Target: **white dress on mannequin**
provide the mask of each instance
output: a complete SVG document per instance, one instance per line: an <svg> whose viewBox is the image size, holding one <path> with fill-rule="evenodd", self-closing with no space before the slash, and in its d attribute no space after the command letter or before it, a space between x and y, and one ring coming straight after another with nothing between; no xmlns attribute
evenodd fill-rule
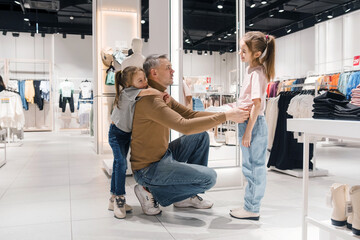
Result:
<svg viewBox="0 0 360 240"><path fill-rule="evenodd" d="M123 61L121 65L121 70L123 70L127 67L130 66L134 66L138 67L143 68L143 64L145 60L145 58L142 54L142 40L138 38L134 38L132 41L132 49L134 53Z"/></svg>

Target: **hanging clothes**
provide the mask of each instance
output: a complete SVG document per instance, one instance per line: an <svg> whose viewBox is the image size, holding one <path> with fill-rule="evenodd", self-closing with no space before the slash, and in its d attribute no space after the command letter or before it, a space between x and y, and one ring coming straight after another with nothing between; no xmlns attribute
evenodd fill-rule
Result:
<svg viewBox="0 0 360 240"><path fill-rule="evenodd" d="M19 130L23 128L25 123L25 118L24 113L22 107L21 99L19 95L19 94L5 90L1 92L0 93L0 127L3 128L14 128L19 129Z"/></svg>
<svg viewBox="0 0 360 240"><path fill-rule="evenodd" d="M25 83L25 98L28 103L34 103L35 91L34 87L33 80L26 80Z"/></svg>
<svg viewBox="0 0 360 240"><path fill-rule="evenodd" d="M267 149L270 151L272 149L275 133L278 115L278 103L280 96L276 96L278 97L268 99L266 107L265 116L268 128L268 144Z"/></svg>
<svg viewBox="0 0 360 240"><path fill-rule="evenodd" d="M25 97L25 81L23 80L24 81L19 81L18 84L19 93L21 98L23 108L26 110L28 110L28 104Z"/></svg>
<svg viewBox="0 0 360 240"><path fill-rule="evenodd" d="M39 110L43 110L44 102L43 103L43 98L41 96L41 92L40 87L41 81L37 80L35 80L33 81L35 92L34 101L39 108Z"/></svg>
<svg viewBox="0 0 360 240"><path fill-rule="evenodd" d="M274 166L279 169L283 170L292 169L303 169L303 144L296 141L293 135L293 132L287 132L287 119L292 118L291 116L287 114L287 110L290 102L292 98L296 96L300 92L282 92L279 99L278 104L278 116L275 133L273 144L267 166ZM313 146L314 145L310 144L309 159L312 159L313 153ZM312 169L312 162L309 163L310 169Z"/></svg>
<svg viewBox="0 0 360 240"><path fill-rule="evenodd" d="M350 77L352 73L351 72L348 72L340 74L339 80L338 81L338 85L337 89L343 94L346 95L346 88Z"/></svg>
<svg viewBox="0 0 360 240"><path fill-rule="evenodd" d="M42 80L40 84L41 98L43 98L44 101L50 101L50 85L48 80Z"/></svg>
<svg viewBox="0 0 360 240"><path fill-rule="evenodd" d="M19 80L9 80L7 84L7 89L14 91L19 92L18 81Z"/></svg>

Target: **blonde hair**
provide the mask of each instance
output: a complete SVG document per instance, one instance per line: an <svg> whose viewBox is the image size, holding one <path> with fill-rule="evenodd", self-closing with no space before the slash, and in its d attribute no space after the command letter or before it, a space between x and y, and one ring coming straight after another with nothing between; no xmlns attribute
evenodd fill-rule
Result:
<svg viewBox="0 0 360 240"><path fill-rule="evenodd" d="M138 67L132 66L128 66L130 67L126 67L123 71L120 71L116 72L115 77L115 84L116 94L114 102L114 106L117 106L118 108L118 104L121 92L124 88L129 87L132 83L133 76L138 72L140 71L144 73L144 70ZM120 88L121 86L121 90Z"/></svg>
<svg viewBox="0 0 360 240"><path fill-rule="evenodd" d="M255 59L257 60L262 64L265 66L267 79L269 81L275 77L275 37L271 35L267 35L261 32L257 31L250 31L252 32L247 32L242 39L252 53L253 54L256 52L260 51L262 54L266 51L265 55L261 58Z"/></svg>

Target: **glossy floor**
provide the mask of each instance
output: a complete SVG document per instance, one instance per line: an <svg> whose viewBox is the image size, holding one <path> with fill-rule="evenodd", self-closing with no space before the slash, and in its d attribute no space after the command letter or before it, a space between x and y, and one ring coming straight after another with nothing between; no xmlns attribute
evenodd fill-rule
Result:
<svg viewBox="0 0 360 240"><path fill-rule="evenodd" d="M240 176L240 169L228 169L218 170L218 185L212 190L202 196L214 202L214 208L207 210L185 209L177 209L172 206L164 208L160 216L144 216L133 190L136 181L131 177L127 177L127 201L135 209L123 220L114 219L112 212L107 210L110 180L102 168L102 158L111 156L97 156L93 149L94 144L92 138L82 135L78 132L63 132L61 133L26 133L21 147L8 147L8 163L0 168L0 240L49 239L55 240L150 239L261 239L278 240L301 239L301 222L302 184L301 179L269 171L266 193L262 206L260 222L233 219L229 215L229 209L241 206L243 199L243 189L239 188ZM337 182L347 183L351 185L360 184L360 149L358 144L348 142L347 147L330 146L318 147L318 166L329 170L330 176L313 178L310 183L310 215L317 219L328 221L332 210L326 206L326 195L332 183ZM312 226L309 230L309 239L319 239L319 230Z"/></svg>

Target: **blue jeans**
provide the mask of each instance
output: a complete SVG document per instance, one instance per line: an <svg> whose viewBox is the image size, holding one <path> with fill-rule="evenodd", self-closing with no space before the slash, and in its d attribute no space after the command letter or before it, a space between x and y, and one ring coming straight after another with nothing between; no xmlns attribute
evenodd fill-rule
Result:
<svg viewBox="0 0 360 240"><path fill-rule="evenodd" d="M115 195L125 195L125 182L127 166L127 162L126 159L129 148L131 137L131 133L124 132L118 128L112 123L110 126L108 137L109 135L109 143L112 149L114 157L113 165L113 169L111 181L111 193Z"/></svg>
<svg viewBox="0 0 360 240"><path fill-rule="evenodd" d="M263 197L265 192L266 182L266 159L267 137L268 133L266 121L264 116L258 116L257 120L253 128L252 133L251 143L249 148L245 147L241 145L242 155L242 171L248 182L245 190L244 205L244 210L251 212L258 213L260 209L260 203ZM242 138L245 132L247 125L247 120L246 122L238 124L239 136L239 143L241 144Z"/></svg>
<svg viewBox="0 0 360 240"><path fill-rule="evenodd" d="M193 196L199 193L202 193L214 186L216 182L216 172L212 169L207 167L209 150L209 137L206 131L202 133L187 136L183 136L171 142L167 151L160 161L152 163L151 165L147 167L134 172L134 178L139 184L149 189L156 201L158 201L161 206L166 206Z"/></svg>

